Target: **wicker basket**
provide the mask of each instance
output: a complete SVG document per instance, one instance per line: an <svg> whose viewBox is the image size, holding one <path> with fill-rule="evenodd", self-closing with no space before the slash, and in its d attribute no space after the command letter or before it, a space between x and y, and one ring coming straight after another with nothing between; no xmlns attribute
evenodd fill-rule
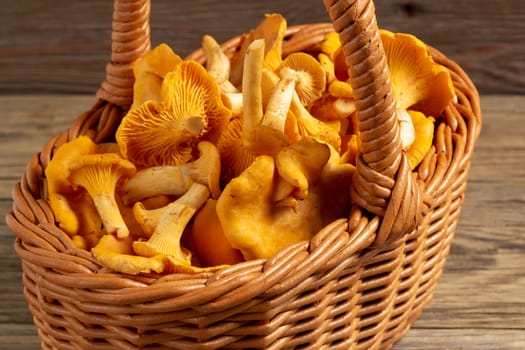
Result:
<svg viewBox="0 0 525 350"><path fill-rule="evenodd" d="M324 0L333 24L309 24L289 28L283 50L285 54L316 47L328 31L337 30L344 45L352 84L357 96L360 132L365 135L352 190L353 208L348 216L326 226L310 241L293 245L269 259L241 263L214 273L133 276L115 273L102 266L87 251L75 248L68 235L58 228L46 200L46 183L44 171L56 148L79 135L90 135L97 143L112 139L121 118L131 102L133 78L131 63L150 49L148 0L116 0L113 19L112 58L92 109L77 118L67 131L51 139L41 152L32 157L25 173L13 191L13 209L7 216L7 223L16 236L15 248L22 261L24 292L44 349L245 349L255 348L362 349L388 349L405 334L431 298L447 256L463 203L469 164L481 124L479 98L476 89L461 68L436 50L429 48L435 60L450 69L457 96L437 121L433 147L414 173L409 170L397 136L388 126L394 118L392 94L372 1ZM242 35L223 43L225 52L234 52L242 41ZM198 50L189 57L202 61L204 56Z"/></svg>

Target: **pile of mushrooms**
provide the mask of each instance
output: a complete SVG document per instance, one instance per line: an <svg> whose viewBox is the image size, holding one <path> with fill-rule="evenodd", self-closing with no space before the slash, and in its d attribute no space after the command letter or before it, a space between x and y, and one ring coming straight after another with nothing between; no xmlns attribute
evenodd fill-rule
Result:
<svg viewBox="0 0 525 350"><path fill-rule="evenodd" d="M58 149L45 171L49 203L59 227L69 234L77 247L89 250L98 261L116 271L129 274L213 271L245 260L267 258L291 244L309 239L330 221L347 216L351 209L349 194L356 156L359 150L359 133L356 127L356 108L339 39L336 33L329 33L317 52L294 52L283 58L282 45L285 39L286 21L280 14L270 14L253 30L245 35L240 50L228 57L212 36L205 35L201 44L206 64L179 57L167 44L160 44L134 63L135 80L133 105L123 118L112 143L96 144L88 137L82 136L65 144ZM431 147L435 122L455 94L448 70L433 61L424 43L409 34L395 34L382 30L381 34L387 57L396 100L403 147L414 170Z"/></svg>

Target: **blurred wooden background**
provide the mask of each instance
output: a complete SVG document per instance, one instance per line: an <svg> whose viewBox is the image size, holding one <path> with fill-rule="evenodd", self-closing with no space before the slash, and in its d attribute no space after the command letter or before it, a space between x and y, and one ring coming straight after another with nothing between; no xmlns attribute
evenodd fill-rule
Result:
<svg viewBox="0 0 525 350"><path fill-rule="evenodd" d="M26 0L11 1L0 0L0 94L94 93L102 80L110 51L112 0L56 0L52 1ZM483 94L525 94L525 0L375 0L380 27L395 31L410 32L436 47L455 60L465 69ZM220 41L252 29L267 12L279 12L287 18L289 25L329 21L321 0L175 0L153 0L151 19L153 45L166 41L182 57L198 47L203 34L210 34Z"/></svg>

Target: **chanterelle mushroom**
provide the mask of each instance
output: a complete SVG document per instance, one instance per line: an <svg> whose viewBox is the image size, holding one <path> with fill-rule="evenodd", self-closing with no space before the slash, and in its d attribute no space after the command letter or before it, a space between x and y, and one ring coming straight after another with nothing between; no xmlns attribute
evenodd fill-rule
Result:
<svg viewBox="0 0 525 350"><path fill-rule="evenodd" d="M381 29L380 33L386 55L391 77L397 108L418 110L426 115L438 117L454 96L454 87L448 69L434 62L425 44L413 35L400 33L394 33Z"/></svg>
<svg viewBox="0 0 525 350"><path fill-rule="evenodd" d="M113 153L106 153L104 154L84 155L73 160L69 165L69 171L68 180L76 187L82 187L89 193L102 220L103 225L107 233L114 233L119 237L125 237L129 235L129 231L123 219L115 198L115 193L117 184L121 179L131 177L136 171L135 166L130 162Z"/></svg>
<svg viewBox="0 0 525 350"><path fill-rule="evenodd" d="M283 78L288 77L293 77L296 83L295 86L297 93L303 105L308 106L316 100L321 97L325 90L326 80L326 75L319 61L309 54L302 52L297 52L289 55L284 59L278 70L279 75Z"/></svg>
<svg viewBox="0 0 525 350"><path fill-rule="evenodd" d="M340 196L349 189L354 168L348 164L339 164L338 157L334 156L323 160L327 163L318 167L320 174L310 174L310 178L317 178L317 182L309 184L307 197L303 200L297 201L295 206L281 205L274 203L275 194L278 189L279 175L276 169L274 160L271 156L263 155L256 158L255 162L238 177L231 180L217 201L217 214L225 235L232 246L241 251L245 259L267 258L289 245L303 240L307 240L326 224L339 217L345 216L349 208L349 196ZM335 203L333 198L338 198L339 202Z"/></svg>
<svg viewBox="0 0 525 350"><path fill-rule="evenodd" d="M146 102L141 106L129 111L122 121L116 133L116 138L122 154L139 168L163 165L175 165L182 164L190 160L194 149L201 140L216 142L231 116L231 111L224 106L217 83L206 71L201 65L193 61L183 61L171 72L166 75L162 84L162 99L160 103L153 101Z"/></svg>
<svg viewBox="0 0 525 350"><path fill-rule="evenodd" d="M162 272L165 267L165 256L159 255L148 257L138 256L134 254L132 247L132 236L122 238L118 238L111 234L105 234L100 240L96 246L91 249L93 256L100 262L106 266L118 272L135 275L141 273Z"/></svg>
<svg viewBox="0 0 525 350"><path fill-rule="evenodd" d="M195 182L199 183L208 187L211 193L213 198L217 198L221 192L219 181L220 181L221 161L219 153L215 145L207 141L201 141L198 146L200 154L199 158L193 161L179 165L168 165L145 168L140 170L125 183L121 186L121 192L125 202L129 204L150 197L162 194L179 196L185 193L191 186Z"/></svg>
<svg viewBox="0 0 525 350"><path fill-rule="evenodd" d="M247 35L237 55L232 59L231 72L231 81L236 86L240 84L243 78L244 65L245 63L244 57L248 48L254 41L262 39L265 43L264 66L273 71L278 68L282 61L282 46L287 26L286 18L279 14L267 14L263 20L258 25L258 26Z"/></svg>
<svg viewBox="0 0 525 350"><path fill-rule="evenodd" d="M100 153L98 147L91 139L86 136L79 136L79 137L60 146L55 153L45 170L49 203L59 227L70 235L99 233L101 226L100 218L90 198L82 191L75 191L67 179L69 172L69 164L75 159L84 155Z"/></svg>
<svg viewBox="0 0 525 350"><path fill-rule="evenodd" d="M191 254L188 250L181 246L181 241L182 235L192 217L199 208L205 203L209 196L209 192L206 186L194 183L186 194L176 200L165 207L153 210L146 210L137 205L137 220L142 224L145 231L153 230L151 237L146 241L134 241L133 248L136 253L141 256L150 257L158 255L164 255L171 262L172 266L175 270L192 271L191 264Z"/></svg>
<svg viewBox="0 0 525 350"><path fill-rule="evenodd" d="M202 266L208 266L231 265L243 261L240 251L231 247L225 236L218 218L216 210L216 206L217 200L213 199L208 199L204 206L195 214L194 220L190 231L193 251Z"/></svg>
<svg viewBox="0 0 525 350"><path fill-rule="evenodd" d="M415 139L406 152L407 157L409 161L411 169L414 169L421 161L430 149L432 145L434 130L434 117L426 117L423 113L415 111L409 110L408 113L412 121L414 127Z"/></svg>
<svg viewBox="0 0 525 350"><path fill-rule="evenodd" d="M134 62L133 71L135 79L133 89L133 103L131 109L141 105L147 101L151 100L161 102L161 90L162 82L166 74L174 70L177 65L183 60L176 54L172 50L167 44L163 43L153 49L147 52L143 57Z"/></svg>

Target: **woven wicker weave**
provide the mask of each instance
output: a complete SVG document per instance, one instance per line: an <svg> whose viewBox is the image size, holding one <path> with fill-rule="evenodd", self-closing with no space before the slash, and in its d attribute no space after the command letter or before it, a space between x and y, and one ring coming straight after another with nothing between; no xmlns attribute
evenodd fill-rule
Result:
<svg viewBox="0 0 525 350"><path fill-rule="evenodd" d="M16 237L15 248L22 261L24 292L44 349L242 349L256 348L361 349L388 349L405 334L431 298L447 256L463 203L470 160L481 125L479 99L476 89L460 67L433 48L429 48L435 60L450 69L457 96L437 121L433 147L415 172L411 172L401 151L394 111L394 102L372 1L324 0L333 24L309 24L289 28L283 54L314 48L319 45L325 33L334 29L339 32L350 68L350 81L356 94L363 145L352 190L353 208L348 217L335 221L323 229L310 241L293 245L269 259L245 262L214 273L133 276L115 273L100 265L87 251L75 248L68 235L58 228L46 200L46 183L44 171L56 148L79 135L90 135L97 143L112 139L119 122L131 102L133 78L131 64L150 48L149 25L150 1L116 0L113 18L112 56L94 106L75 120L67 131L51 139L41 152L32 157L25 173L13 191L13 209L5 219ZM242 35L222 44L226 52L234 52L242 41ZM202 52L198 51L189 56L203 62Z"/></svg>

